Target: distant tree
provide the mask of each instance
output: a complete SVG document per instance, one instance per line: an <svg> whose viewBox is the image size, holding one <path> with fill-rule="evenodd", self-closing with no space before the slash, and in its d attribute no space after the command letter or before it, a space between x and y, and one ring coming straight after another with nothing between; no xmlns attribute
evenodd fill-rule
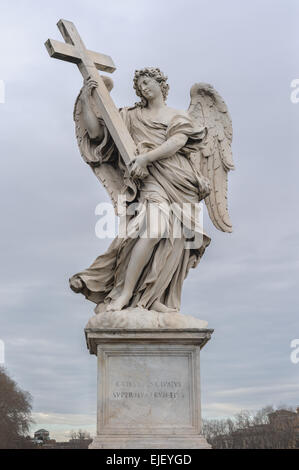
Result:
<svg viewBox="0 0 299 470"><path fill-rule="evenodd" d="M92 439L89 432L80 429L77 431L71 431L70 436L71 438L69 442L72 448L81 449L87 449L89 444L92 442Z"/></svg>
<svg viewBox="0 0 299 470"><path fill-rule="evenodd" d="M89 432L80 429L77 431L71 431L70 436L72 441L73 440L91 440L91 437Z"/></svg>
<svg viewBox="0 0 299 470"><path fill-rule="evenodd" d="M31 403L32 399L30 394L20 389L18 385L8 375L3 367L0 367L0 449L6 449L25 448L32 447L31 441L27 436L30 426L34 422L31 418Z"/></svg>
<svg viewBox="0 0 299 470"><path fill-rule="evenodd" d="M235 414L234 419L235 423L235 427L238 429L243 429L248 428L251 424L252 420L252 416L248 410L241 410L239 413Z"/></svg>
<svg viewBox="0 0 299 470"><path fill-rule="evenodd" d="M77 438L80 440L90 440L91 438L90 433L86 431L80 430L79 430L77 434L78 436Z"/></svg>
<svg viewBox="0 0 299 470"><path fill-rule="evenodd" d="M253 415L252 420L252 424L255 425L269 424L269 414L274 412L274 409L272 405L269 405L259 410Z"/></svg>
<svg viewBox="0 0 299 470"><path fill-rule="evenodd" d="M203 420L203 426L202 430L204 435L213 448L273 448L295 448L298 440L297 431L297 419L296 411L291 407L280 405L276 410L271 406L267 406L253 413L243 409L232 418L223 419Z"/></svg>

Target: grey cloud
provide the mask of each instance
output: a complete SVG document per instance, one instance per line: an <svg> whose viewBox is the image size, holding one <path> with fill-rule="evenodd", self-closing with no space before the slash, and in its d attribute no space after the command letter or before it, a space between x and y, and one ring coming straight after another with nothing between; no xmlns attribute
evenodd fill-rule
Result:
<svg viewBox="0 0 299 470"><path fill-rule="evenodd" d="M296 1L253 1L248 3L231 0L195 1L140 1L86 2L53 0L50 5L29 0L5 2L5 15L0 17L2 78L6 83L6 104L1 104L0 167L1 261L0 269L1 323L0 336L6 343L7 367L17 381L34 395L34 412L39 413L93 415L96 403L96 359L89 356L84 341L83 328L92 312L92 305L70 292L67 277L83 268L108 247L110 240L98 240L94 234L96 205L108 197L79 155L74 136L72 108L82 80L75 66L49 58L43 44L48 37L61 39L55 24L61 16L74 21L89 48L111 54L118 68L114 75L113 97L118 106L134 103L136 99L132 86L134 68L157 64L168 74L170 85L169 104L179 108L187 108L190 85L199 80L212 83L228 104L233 119L236 171L230 175L229 205L234 227L233 235L219 234L205 216L205 229L212 237L212 243L198 268L191 272L184 285L182 311L208 320L215 333L202 355L203 408L206 416L226 414L241 407L258 407L271 403L297 405L298 366L290 362L290 341L298 335L298 208L298 135L299 106L290 102L290 80L299 77L298 52L299 40L297 23L299 7ZM219 396L222 389L236 391Z"/></svg>

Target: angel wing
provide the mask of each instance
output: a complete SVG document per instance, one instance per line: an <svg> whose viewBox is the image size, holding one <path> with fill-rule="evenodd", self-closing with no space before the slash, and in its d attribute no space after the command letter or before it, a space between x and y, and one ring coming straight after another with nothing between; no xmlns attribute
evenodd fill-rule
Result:
<svg viewBox="0 0 299 470"><path fill-rule="evenodd" d="M200 152L200 156L192 153L191 158L194 165L203 175L209 179L211 186L211 192L205 199L209 215L216 228L225 232L232 232L232 226L228 212L227 199L227 181L228 171L234 169L231 147L232 137L232 122L226 104L218 93L211 85L204 83L197 83L192 86L190 92L191 100L188 112L198 125L202 126L206 126L208 131L205 145Z"/></svg>
<svg viewBox="0 0 299 470"><path fill-rule="evenodd" d="M117 206L118 196L123 188L124 180L123 173L118 165L114 165L110 162L102 162L101 156L98 151L98 144L90 141L84 123L82 112L81 100L80 99L82 91L81 89L74 106L73 118L75 122L75 126L76 136L81 155L85 162L89 164L97 178L103 185L107 191L112 201L116 214L117 212ZM103 76L102 77L108 90L111 91L113 87L113 82L109 77ZM96 108L94 106L94 111L98 118L100 117Z"/></svg>

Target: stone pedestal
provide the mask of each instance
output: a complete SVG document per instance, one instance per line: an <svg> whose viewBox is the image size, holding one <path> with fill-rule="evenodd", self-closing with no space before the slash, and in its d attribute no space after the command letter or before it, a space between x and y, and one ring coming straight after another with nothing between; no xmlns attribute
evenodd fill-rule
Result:
<svg viewBox="0 0 299 470"><path fill-rule="evenodd" d="M89 447L93 449L156 449L160 448L179 449L211 448L201 434L200 358L200 351L210 338L213 330L204 328L178 329L107 329L87 327L85 331L88 348L91 354L98 355L98 391L97 436Z"/></svg>

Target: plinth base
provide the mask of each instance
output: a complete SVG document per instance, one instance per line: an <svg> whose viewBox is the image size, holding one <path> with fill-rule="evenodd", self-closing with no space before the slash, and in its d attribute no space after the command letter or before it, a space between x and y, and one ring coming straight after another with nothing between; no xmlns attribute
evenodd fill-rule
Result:
<svg viewBox="0 0 299 470"><path fill-rule="evenodd" d="M96 354L98 358L98 409L97 436L89 447L93 449L194 449L211 448L201 433L200 384L199 374L200 360L200 350L210 338L213 330L196 328L182 329L107 329L85 328L87 344L91 354Z"/></svg>
<svg viewBox="0 0 299 470"><path fill-rule="evenodd" d="M175 437L177 438L172 437L158 436L154 437L140 436L131 437L126 436L122 437L109 437L111 438L97 436L89 446L89 449L211 449L211 447L203 436L197 438Z"/></svg>

